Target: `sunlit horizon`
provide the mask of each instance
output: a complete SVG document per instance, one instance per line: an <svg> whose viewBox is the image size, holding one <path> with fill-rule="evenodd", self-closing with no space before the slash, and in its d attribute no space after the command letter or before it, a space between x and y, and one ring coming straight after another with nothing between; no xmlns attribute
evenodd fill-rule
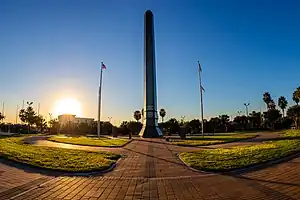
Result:
<svg viewBox="0 0 300 200"><path fill-rule="evenodd" d="M73 98L63 98L65 99L61 99L55 102L55 107L53 111L53 115L56 116L62 115L65 114L69 114L79 116L83 115L82 114L81 105L79 101L77 99Z"/></svg>

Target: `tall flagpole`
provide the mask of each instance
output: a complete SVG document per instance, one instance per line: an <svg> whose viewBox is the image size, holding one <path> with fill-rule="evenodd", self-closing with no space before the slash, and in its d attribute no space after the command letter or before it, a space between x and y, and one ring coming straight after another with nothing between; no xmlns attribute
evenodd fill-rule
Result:
<svg viewBox="0 0 300 200"><path fill-rule="evenodd" d="M19 105L17 105L16 112L16 125L18 122L18 117Z"/></svg>
<svg viewBox="0 0 300 200"><path fill-rule="evenodd" d="M100 138L100 129L101 125L100 127L101 113L101 96L102 82L103 66L103 62L101 62L100 80L99 86L98 101L98 119L97 128L98 138Z"/></svg>
<svg viewBox="0 0 300 200"><path fill-rule="evenodd" d="M203 92L204 88L202 87L201 74L202 71L201 66L199 60L198 62L198 66L199 76L200 96L201 112L201 121L202 135L204 138L204 126L203 111Z"/></svg>

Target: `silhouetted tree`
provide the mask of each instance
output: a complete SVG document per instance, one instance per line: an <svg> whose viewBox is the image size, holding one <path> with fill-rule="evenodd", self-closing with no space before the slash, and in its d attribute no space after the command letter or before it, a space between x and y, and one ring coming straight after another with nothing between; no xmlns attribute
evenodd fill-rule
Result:
<svg viewBox="0 0 300 200"><path fill-rule="evenodd" d="M258 112L252 111L252 113L250 113L248 118L251 123L253 128L261 128L262 124L262 116L261 112Z"/></svg>
<svg viewBox="0 0 300 200"><path fill-rule="evenodd" d="M280 96L278 100L278 106L281 108L283 117L284 117L284 111L286 108L288 103L285 97L284 96Z"/></svg>
<svg viewBox="0 0 300 200"><path fill-rule="evenodd" d="M201 123L199 119L194 119L190 121L187 126L188 130L191 130L189 131L193 134L201 132L200 131Z"/></svg>
<svg viewBox="0 0 300 200"><path fill-rule="evenodd" d="M220 115L219 117L223 130L225 130L225 132L227 132L228 126L228 124L230 120L228 115Z"/></svg>
<svg viewBox="0 0 300 200"><path fill-rule="evenodd" d="M37 128L39 128L40 132L43 132L45 128L46 130L47 126L47 123L45 119L44 120L43 116L39 115L37 116L35 116L35 122L34 122Z"/></svg>
<svg viewBox="0 0 300 200"><path fill-rule="evenodd" d="M272 100L271 96L269 92L265 92L263 95L263 100L266 104L267 105L267 109L269 109L269 106L272 101Z"/></svg>
<svg viewBox="0 0 300 200"><path fill-rule="evenodd" d="M220 118L216 117L214 117L210 119L209 122L210 125L212 129L212 130L214 134L219 127L220 127L221 123L221 122Z"/></svg>
<svg viewBox="0 0 300 200"><path fill-rule="evenodd" d="M292 98L294 102L298 105L300 100L300 87L298 87L293 93L293 97Z"/></svg>
<svg viewBox="0 0 300 200"><path fill-rule="evenodd" d="M137 122L141 119L141 111L137 110L134 112L134 118L135 118Z"/></svg>
<svg viewBox="0 0 300 200"><path fill-rule="evenodd" d="M292 120L293 118L294 124L296 129L299 129L300 127L300 107L299 105L295 105L290 107L289 107L287 111L287 116L291 118Z"/></svg>
<svg viewBox="0 0 300 200"><path fill-rule="evenodd" d="M5 120L5 117L0 111L0 120L1 122L4 118Z"/></svg>
<svg viewBox="0 0 300 200"><path fill-rule="evenodd" d="M27 102L28 107L27 105L26 111L25 109L21 109L19 112L19 117L21 121L28 124L28 131L30 132L31 127L34 123L35 125L36 119L36 113L33 108L33 102Z"/></svg>
<svg viewBox="0 0 300 200"><path fill-rule="evenodd" d="M163 109L160 109L159 113L162 119L162 124L164 121L164 117L166 116L166 112L165 109L161 108Z"/></svg>
<svg viewBox="0 0 300 200"><path fill-rule="evenodd" d="M247 116L243 115L244 116L236 116L233 121L237 124L240 125L238 126L244 130L246 129L246 127L248 120Z"/></svg>
<svg viewBox="0 0 300 200"><path fill-rule="evenodd" d="M171 134L175 134L179 133L180 126L178 121L174 118L169 119L167 122L164 123L165 128L168 130L168 134L171 135Z"/></svg>
<svg viewBox="0 0 300 200"><path fill-rule="evenodd" d="M269 109L268 111L264 112L264 117L266 121L271 127L273 129L276 127L274 126L276 121L281 118L281 115L279 110L275 109Z"/></svg>

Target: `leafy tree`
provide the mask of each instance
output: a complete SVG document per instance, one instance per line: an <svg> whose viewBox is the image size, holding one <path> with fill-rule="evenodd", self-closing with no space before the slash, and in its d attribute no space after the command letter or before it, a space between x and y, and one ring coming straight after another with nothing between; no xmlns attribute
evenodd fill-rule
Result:
<svg viewBox="0 0 300 200"><path fill-rule="evenodd" d="M214 117L210 119L209 122L210 125L213 131L214 134L219 127L220 127L221 123L221 122L220 118L216 117Z"/></svg>
<svg viewBox="0 0 300 200"><path fill-rule="evenodd" d="M130 133L130 130L128 128L128 123L129 125L128 121L123 121L120 126L120 130L122 134L126 135Z"/></svg>
<svg viewBox="0 0 300 200"><path fill-rule="evenodd" d="M166 116L166 112L165 109L161 108L163 109L160 109L159 113L162 119L162 124L164 121L164 117Z"/></svg>
<svg viewBox="0 0 300 200"><path fill-rule="evenodd" d="M0 111L0 120L1 122L4 118L5 120L5 117Z"/></svg>
<svg viewBox="0 0 300 200"><path fill-rule="evenodd" d="M28 124L28 129L29 129L28 131L30 132L31 127L34 123L35 124L37 118L36 117L36 113L33 108L32 104L34 103L32 102L27 102L28 107L27 105L26 111L25 109L21 109L19 112L19 117L21 121Z"/></svg>
<svg viewBox="0 0 300 200"><path fill-rule="evenodd" d="M258 112L252 111L252 113L250 113L248 118L251 123L253 128L261 128L262 124L262 116L261 112Z"/></svg>
<svg viewBox="0 0 300 200"><path fill-rule="evenodd" d="M199 119L195 119L191 120L189 123L188 121L188 127L187 125L188 129L192 132L190 133L199 133L200 131L201 123Z"/></svg>
<svg viewBox="0 0 300 200"><path fill-rule="evenodd" d="M300 107L299 105L295 105L290 107L289 107L287 111L287 116L291 118L292 120L293 118L294 124L296 129L299 129L300 127Z"/></svg>
<svg viewBox="0 0 300 200"><path fill-rule="evenodd" d="M284 117L284 111L286 108L288 103L285 97L284 96L280 96L278 100L278 106L281 108L283 117Z"/></svg>
<svg viewBox="0 0 300 200"><path fill-rule="evenodd" d="M40 116L35 116L35 122L34 122L36 126L40 129L41 132L43 132L45 128L46 130L47 126L47 123L45 119L44 120L43 116L39 115Z"/></svg>
<svg viewBox="0 0 300 200"><path fill-rule="evenodd" d="M137 110L134 112L134 118L135 118L137 122L141 119L141 111Z"/></svg>
<svg viewBox="0 0 300 200"><path fill-rule="evenodd" d="M274 126L276 121L281 118L281 115L279 110L275 109L269 109L268 111L264 112L264 117L266 121L271 127L273 129L276 127Z"/></svg>
<svg viewBox="0 0 300 200"><path fill-rule="evenodd" d="M243 128L241 129L246 129L246 127L248 120L247 116L243 115L244 116L236 116L233 121L237 124L240 125L238 126Z"/></svg>
<svg viewBox="0 0 300 200"><path fill-rule="evenodd" d="M142 128L142 123L140 122L131 121L126 124L128 125L126 125L130 132L134 134L138 134Z"/></svg>
<svg viewBox="0 0 300 200"><path fill-rule="evenodd" d="M220 115L219 117L221 124L225 131L226 132L227 132L228 126L228 122L229 124L230 119L228 115Z"/></svg>
<svg viewBox="0 0 300 200"><path fill-rule="evenodd" d="M180 127L179 122L174 118L169 119L166 123L165 121L164 126L168 131L169 135L173 134L177 134L179 131Z"/></svg>

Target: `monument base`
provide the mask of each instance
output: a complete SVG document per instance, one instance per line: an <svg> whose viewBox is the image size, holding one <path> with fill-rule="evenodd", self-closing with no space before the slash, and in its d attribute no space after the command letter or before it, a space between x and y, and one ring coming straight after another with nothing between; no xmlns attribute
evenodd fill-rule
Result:
<svg viewBox="0 0 300 200"><path fill-rule="evenodd" d="M139 134L141 137L146 138L162 138L163 136L163 135L160 129L158 128L160 127L154 126L147 126L145 124Z"/></svg>

